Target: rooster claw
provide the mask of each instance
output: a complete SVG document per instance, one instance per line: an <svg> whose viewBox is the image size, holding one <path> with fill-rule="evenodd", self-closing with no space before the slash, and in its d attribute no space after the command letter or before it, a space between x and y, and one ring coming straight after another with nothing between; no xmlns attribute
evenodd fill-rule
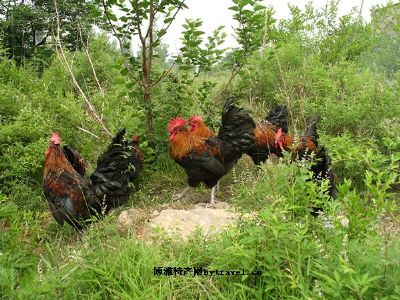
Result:
<svg viewBox="0 0 400 300"><path fill-rule="evenodd" d="M218 201L213 202L215 203L199 203L198 205L205 208L211 208L215 209L216 207L216 202Z"/></svg>
<svg viewBox="0 0 400 300"><path fill-rule="evenodd" d="M174 191L172 195L172 200L175 201L176 201L184 197L188 189L189 188L185 188L184 191L180 192L182 193L176 194L175 193Z"/></svg>
<svg viewBox="0 0 400 300"><path fill-rule="evenodd" d="M179 200L180 199L184 196L182 193L177 194L173 193L172 196L172 200L175 201Z"/></svg>

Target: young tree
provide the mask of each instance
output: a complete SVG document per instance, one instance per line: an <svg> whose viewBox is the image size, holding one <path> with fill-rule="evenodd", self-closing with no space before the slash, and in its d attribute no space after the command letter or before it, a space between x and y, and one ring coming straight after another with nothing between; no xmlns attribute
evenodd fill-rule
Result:
<svg viewBox="0 0 400 300"><path fill-rule="evenodd" d="M105 16L116 38L118 39L124 60L124 65L121 69L121 74L128 75L131 81L126 84L131 88L133 84L137 84L141 89L143 96L143 105L146 115L146 133L149 145L154 147L154 130L152 100L152 94L154 87L160 83L166 75L170 74L174 64L164 71L158 78L154 78L153 69L153 61L155 49L160 45L161 39L165 34L171 25L180 10L187 7L184 0L132 0L128 1L118 0L101 0L104 10ZM140 59L136 58L130 51L133 36L138 39L140 46ZM162 20L164 25L161 29L157 30L157 20ZM124 15L118 19L115 13L117 10Z"/></svg>
<svg viewBox="0 0 400 300"><path fill-rule="evenodd" d="M184 30L182 33L182 39L183 47L179 49L181 53L175 57L176 61L183 70L193 70L196 77L202 72L206 72L210 71L212 66L222 59L225 49L220 49L220 46L225 42L226 34L222 31L225 26L220 26L213 31L212 35L207 37L206 43L204 37L204 32L200 29L203 23L201 19L190 20L192 19L186 19L186 21L183 25Z"/></svg>
<svg viewBox="0 0 400 300"><path fill-rule="evenodd" d="M238 25L235 29L235 36L238 43L239 47L233 50L231 54L231 63L232 71L230 80L228 85L241 69L249 57L251 57L254 52L267 45L271 38L270 35L269 29L275 21L273 18L273 12L271 8L267 8L263 5L261 0L232 0L233 4L229 9L234 13L233 19L237 21Z"/></svg>

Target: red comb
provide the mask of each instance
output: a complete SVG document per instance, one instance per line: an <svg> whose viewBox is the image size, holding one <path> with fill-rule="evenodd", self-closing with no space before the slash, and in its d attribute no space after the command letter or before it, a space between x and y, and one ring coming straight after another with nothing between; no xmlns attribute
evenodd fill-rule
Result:
<svg viewBox="0 0 400 300"><path fill-rule="evenodd" d="M55 145L59 145L61 140L61 138L58 132L54 132L52 135L51 139L49 140Z"/></svg>
<svg viewBox="0 0 400 300"><path fill-rule="evenodd" d="M180 117L175 117L177 118L172 119L169 123L167 128L170 133L177 127L185 127L187 125L187 121L184 119Z"/></svg>
<svg viewBox="0 0 400 300"><path fill-rule="evenodd" d="M203 120L201 116L199 115L194 115L189 118L189 123L196 122L202 122Z"/></svg>
<svg viewBox="0 0 400 300"><path fill-rule="evenodd" d="M138 143L140 139L141 138L137 135L133 135L131 141L134 143Z"/></svg>

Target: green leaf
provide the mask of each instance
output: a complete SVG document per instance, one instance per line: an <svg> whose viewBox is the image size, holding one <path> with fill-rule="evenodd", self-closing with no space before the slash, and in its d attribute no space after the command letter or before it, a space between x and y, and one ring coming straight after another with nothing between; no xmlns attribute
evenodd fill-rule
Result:
<svg viewBox="0 0 400 300"><path fill-rule="evenodd" d="M118 19L117 18L113 13L107 12L108 17L111 21L115 21L115 23Z"/></svg>
<svg viewBox="0 0 400 300"><path fill-rule="evenodd" d="M127 89L130 89L134 87L135 85L135 83L133 82L127 82L125 85Z"/></svg>
<svg viewBox="0 0 400 300"><path fill-rule="evenodd" d="M236 6L232 6L228 8L229 10L238 11L240 10L240 8Z"/></svg>

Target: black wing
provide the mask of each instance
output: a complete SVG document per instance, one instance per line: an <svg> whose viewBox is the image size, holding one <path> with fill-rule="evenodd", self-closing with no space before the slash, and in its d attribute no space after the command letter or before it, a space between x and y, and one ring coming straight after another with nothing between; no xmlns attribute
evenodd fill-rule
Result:
<svg viewBox="0 0 400 300"><path fill-rule="evenodd" d="M92 197L83 178L77 172L64 172L59 173L51 172L44 178L43 187L44 194L49 204L52 214L58 223L62 224L67 222L78 229L82 229L87 221L91 220L93 216L98 214L101 210L100 204Z"/></svg>
<svg viewBox="0 0 400 300"><path fill-rule="evenodd" d="M85 173L86 169L86 163L81 154L67 145L63 146L63 151L67 159L75 170L79 174L83 177Z"/></svg>
<svg viewBox="0 0 400 300"><path fill-rule="evenodd" d="M91 187L96 196L105 200L108 209L125 203L129 197L131 191L130 184L138 175L142 166L142 161L138 155L138 151L125 140L125 129L121 129L113 139L112 142L103 154L99 158L97 162L97 167L93 174L90 176Z"/></svg>
<svg viewBox="0 0 400 300"><path fill-rule="evenodd" d="M200 182L204 182L208 187L212 187L216 185L218 180L222 177L227 173L227 168L215 157L208 152L200 153L192 153L190 154L182 160L177 162L185 169L188 177L188 184L193 187L199 186Z"/></svg>

